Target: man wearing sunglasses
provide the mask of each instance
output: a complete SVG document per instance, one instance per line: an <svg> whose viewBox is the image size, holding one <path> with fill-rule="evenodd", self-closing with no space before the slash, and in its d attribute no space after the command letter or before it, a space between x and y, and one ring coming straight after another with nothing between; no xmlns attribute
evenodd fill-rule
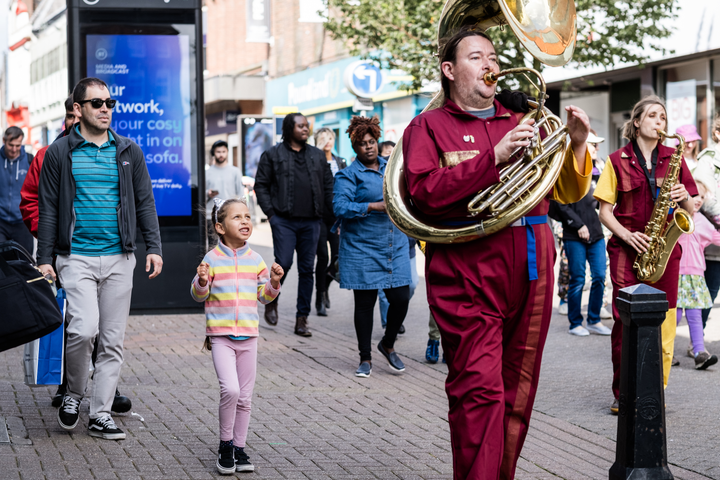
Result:
<svg viewBox="0 0 720 480"><path fill-rule="evenodd" d="M79 121L66 136L53 143L47 150L40 176L38 242L38 265L43 274L55 277L51 259L56 255L57 273L67 293L68 309L66 360L67 392L58 413L58 422L63 429L72 430L79 421L79 405L85 393L95 337L98 343L92 390L90 395L89 432L91 436L114 440L125 439L125 433L116 426L110 414L123 360L123 341L130 304L135 256L136 228L140 229L147 249L146 272L152 268L151 280L162 271L161 243L152 186L142 150L131 140L111 130L112 110L115 104L104 81L96 78L84 78L73 90L74 114Z"/></svg>

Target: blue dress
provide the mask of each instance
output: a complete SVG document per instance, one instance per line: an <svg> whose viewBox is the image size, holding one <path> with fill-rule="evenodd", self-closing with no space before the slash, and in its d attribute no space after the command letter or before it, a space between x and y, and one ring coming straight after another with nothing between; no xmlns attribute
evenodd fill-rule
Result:
<svg viewBox="0 0 720 480"><path fill-rule="evenodd" d="M340 288L364 290L393 288L409 285L411 280L408 239L391 221L387 214L375 211L367 213L368 203L383 201L383 179L387 160L378 156L379 167L377 171L366 167L358 160L336 174L335 179L333 207L335 215L340 221L340 245L339 254Z"/></svg>

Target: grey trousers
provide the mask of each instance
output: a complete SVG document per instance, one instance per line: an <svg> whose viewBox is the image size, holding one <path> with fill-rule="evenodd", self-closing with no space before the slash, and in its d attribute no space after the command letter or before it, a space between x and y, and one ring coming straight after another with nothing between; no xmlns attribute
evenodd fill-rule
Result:
<svg viewBox="0 0 720 480"><path fill-rule="evenodd" d="M66 375L69 395L79 401L85 396L94 343L97 336L98 344L90 403L90 418L95 419L110 414L123 360L123 343L130 306L134 268L136 261L133 253L109 256L91 257L78 255L58 256L56 264L59 277L67 295L67 318Z"/></svg>

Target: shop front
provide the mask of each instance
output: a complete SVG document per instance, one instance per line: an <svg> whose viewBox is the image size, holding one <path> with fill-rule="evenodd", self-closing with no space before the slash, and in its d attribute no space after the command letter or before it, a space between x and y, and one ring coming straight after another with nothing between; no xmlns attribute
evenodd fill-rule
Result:
<svg viewBox="0 0 720 480"><path fill-rule="evenodd" d="M566 105L574 104L584 109L589 115L593 129L608 141L600 145L599 156L603 157L626 144L627 140L622 138L622 126L629 119L632 106L643 97L652 94L658 95L666 101L668 113L668 132L673 133L682 125L694 125L702 138L700 148L712 147L711 130L713 121L720 113L720 48L655 61L642 66L635 66L548 83L549 93L559 95L561 112Z"/></svg>
<svg viewBox="0 0 720 480"><path fill-rule="evenodd" d="M383 133L381 140L397 141L408 124L430 101L430 95L410 93L399 89L395 84L408 79L402 72L381 70L368 62L361 61L358 56L346 59L309 69L269 81L266 86L266 116L281 116L290 111L298 111L308 118L313 132L322 127L330 128L335 132L337 140L335 146L336 154L349 160L355 156L346 132L353 115L379 116Z"/></svg>

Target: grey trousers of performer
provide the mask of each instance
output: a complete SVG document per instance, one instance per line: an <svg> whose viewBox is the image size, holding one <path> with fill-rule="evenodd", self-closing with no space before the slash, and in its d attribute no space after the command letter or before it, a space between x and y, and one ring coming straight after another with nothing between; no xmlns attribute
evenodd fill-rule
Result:
<svg viewBox="0 0 720 480"><path fill-rule="evenodd" d="M123 360L123 345L127 319L129 313L133 280L133 272L136 262L134 254L126 254L95 257L76 255L58 256L56 264L59 277L67 296L67 318L66 373L68 394L79 401L85 396L95 338L98 342L90 404L90 418L95 419L110 414Z"/></svg>

